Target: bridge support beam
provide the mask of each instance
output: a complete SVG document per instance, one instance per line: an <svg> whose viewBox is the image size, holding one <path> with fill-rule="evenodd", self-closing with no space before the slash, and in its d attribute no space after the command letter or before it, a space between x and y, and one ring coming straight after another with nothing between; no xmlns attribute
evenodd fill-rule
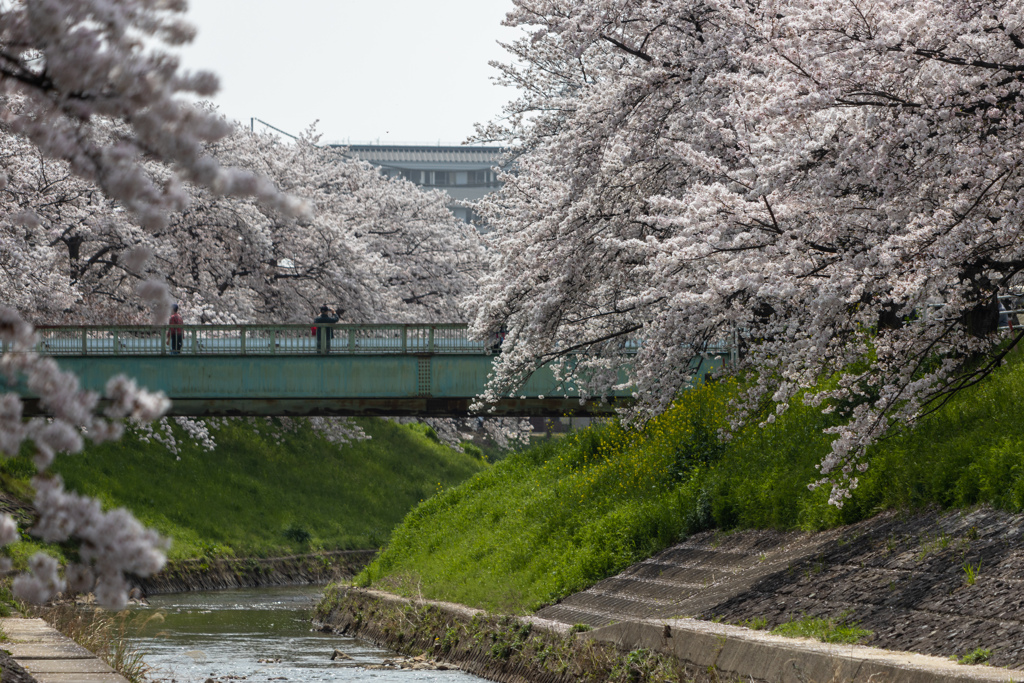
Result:
<svg viewBox="0 0 1024 683"><path fill-rule="evenodd" d="M84 388L102 393L108 379L118 374L128 375L147 389L162 391L174 402L170 414L181 416L361 416L471 417L470 406L484 390L495 356L480 354L336 355L295 356L187 355L145 356L61 356L57 359L62 368L75 372ZM581 405L576 388L559 386L549 368L542 367L511 397L503 398L482 414L486 416L558 417L567 416L608 416L630 399L626 391L606 402L588 401ZM18 386L26 400L25 415L41 415L37 401Z"/></svg>
<svg viewBox="0 0 1024 683"><path fill-rule="evenodd" d="M168 415L196 417L265 416L369 416L392 417L550 417L608 417L614 415L616 408L626 405L623 399L612 399L604 403L594 400L581 405L578 399L503 399L493 405L494 410L481 413L470 412L469 406L476 400L468 397L438 399L426 398L397 399L393 398L335 399L175 399ZM42 416L48 414L39 407L37 399L24 399L24 412L26 416Z"/></svg>

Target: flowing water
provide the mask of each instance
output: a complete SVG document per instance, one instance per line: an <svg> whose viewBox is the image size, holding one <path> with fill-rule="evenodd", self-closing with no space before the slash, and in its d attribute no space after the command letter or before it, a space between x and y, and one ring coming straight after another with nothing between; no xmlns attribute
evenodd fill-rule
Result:
<svg viewBox="0 0 1024 683"><path fill-rule="evenodd" d="M474 683L483 679L457 671L378 670L363 668L396 657L393 653L362 641L314 630L310 621L312 610L323 589L315 587L288 587L158 595L150 598L148 608L140 608L133 621L140 631L135 644L152 670L148 679L165 683L201 683L211 678L217 681L283 681L296 682L345 681L457 683ZM335 648L350 656L349 660L330 660Z"/></svg>

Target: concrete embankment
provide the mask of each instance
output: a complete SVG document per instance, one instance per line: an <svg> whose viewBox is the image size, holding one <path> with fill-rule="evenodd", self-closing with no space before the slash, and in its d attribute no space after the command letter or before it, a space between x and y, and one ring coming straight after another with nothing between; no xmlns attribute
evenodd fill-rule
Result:
<svg viewBox="0 0 1024 683"><path fill-rule="evenodd" d="M353 577L376 556L376 550L356 550L331 552L275 558L260 558L171 561L157 576L146 578L134 577L133 582L145 595L167 593L267 586L318 585Z"/></svg>
<svg viewBox="0 0 1024 683"><path fill-rule="evenodd" d="M539 611L536 615L568 624L585 623L597 628L613 622L669 619L684 616L735 624L756 622L765 629L811 616L855 625L870 632L862 643L874 647L945 657L970 655L995 667L1024 668L1024 516L983 508L962 512L886 513L853 525L815 534L752 531L723 534L711 532L697 535L583 591Z"/></svg>
<svg viewBox="0 0 1024 683"><path fill-rule="evenodd" d="M803 639L786 638L735 626L689 619L638 620L615 623L587 631L537 617L496 616L448 603L409 600L377 591L351 588L336 590L322 614L323 627L348 635L363 637L408 654L426 653L435 658L450 661L477 675L501 682L566 683L585 679L617 681L662 680L672 677L700 682L740 679L755 682L791 682L952 683L962 681L1024 681L1024 671L961 665L944 658L848 645L831 645Z"/></svg>

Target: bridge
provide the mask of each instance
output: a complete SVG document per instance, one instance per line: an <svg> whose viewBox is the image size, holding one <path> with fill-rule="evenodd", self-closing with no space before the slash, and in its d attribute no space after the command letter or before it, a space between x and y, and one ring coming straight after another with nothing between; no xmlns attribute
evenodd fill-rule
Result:
<svg viewBox="0 0 1024 683"><path fill-rule="evenodd" d="M109 377L123 373L151 390L162 390L173 402L170 415L196 416L377 415L381 416L470 417L470 406L483 391L500 346L471 339L466 324L398 324L352 325L325 325L318 336L309 325L58 326L37 328L36 352L55 357L62 368L76 373L84 388L101 393ZM617 391L605 399L581 400L576 386L558 384L550 367L542 365L513 396L500 398L485 414L496 416L604 416L632 399L630 390ZM698 374L721 366L726 350L710 358L695 357L691 365ZM41 414L37 399L22 385L13 388L25 398L26 414ZM622 382L637 345L628 343L623 349ZM171 330L180 330L180 342L172 339Z"/></svg>

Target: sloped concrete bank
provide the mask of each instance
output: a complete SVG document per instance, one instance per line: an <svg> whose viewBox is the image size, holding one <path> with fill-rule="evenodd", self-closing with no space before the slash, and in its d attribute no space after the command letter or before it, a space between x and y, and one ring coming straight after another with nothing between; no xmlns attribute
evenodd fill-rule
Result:
<svg viewBox="0 0 1024 683"><path fill-rule="evenodd" d="M133 584L145 595L180 592L268 586L307 585L320 585L353 577L376 556L377 550L357 550L310 554L276 558L260 558L172 561L157 576L146 578L133 577Z"/></svg>
<svg viewBox="0 0 1024 683"><path fill-rule="evenodd" d="M960 656L979 650L988 652L987 664L1024 670L1024 515L981 508L962 512L886 513L853 525L815 534L760 531L700 534L538 612L538 616L568 624L585 623L594 627L631 620L663 620L684 616L736 624L757 621L766 628L810 616L854 623L872 633L862 643L875 647L943 657Z"/></svg>
<svg viewBox="0 0 1024 683"><path fill-rule="evenodd" d="M1024 681L1024 671L959 665L949 659L849 645L831 645L803 639L792 639L730 625L689 619L625 621L585 631L537 617L496 616L449 603L411 600L364 588L333 588L320 613L321 627L343 634L362 637L407 654L427 654L432 658L449 661L475 674L504 683L566 683L585 680L627 682L647 680L681 680L705 682L740 679L745 682L818 683L858 682L885 683L951 683L965 681Z"/></svg>

